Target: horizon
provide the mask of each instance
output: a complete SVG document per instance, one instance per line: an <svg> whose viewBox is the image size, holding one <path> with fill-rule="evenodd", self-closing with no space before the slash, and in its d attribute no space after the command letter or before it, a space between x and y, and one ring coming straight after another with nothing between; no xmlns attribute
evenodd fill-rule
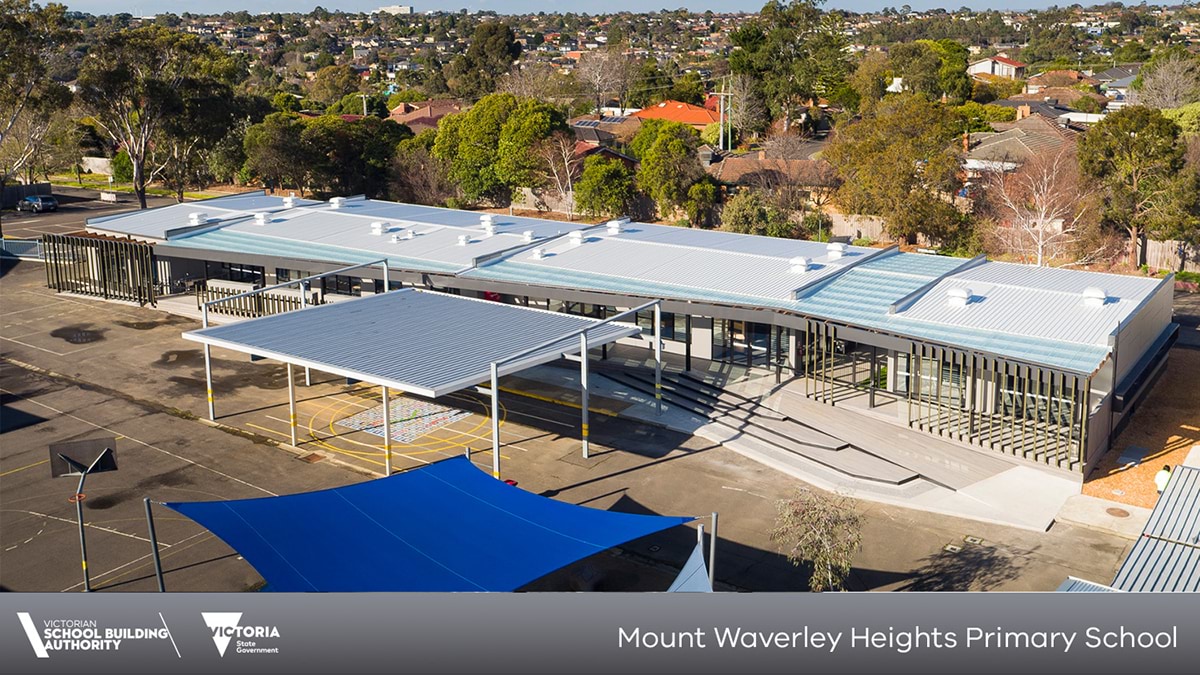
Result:
<svg viewBox="0 0 1200 675"><path fill-rule="evenodd" d="M255 14L273 13L307 13L319 6L328 10L352 13L367 12L384 6L409 4L417 15L426 11L493 11L501 15L535 14L539 12L563 14L554 0L521 0L499 3L486 0L437 0L427 3L410 3L391 0L350 0L327 2L319 0L267 0L251 3L232 0L218 0L214 2L200 2L194 0L68 0L63 3L71 10L96 15L127 13L136 16L149 16L169 13L211 15L245 10ZM637 0L607 0L594 3L599 11L592 11L590 2L582 3L579 13L601 15L628 12L637 14L682 7L696 13L711 10L718 13L757 13L767 0L708 0L703 3L692 1L679 2L664 2L662 7L650 9ZM887 7L898 9L907 4L914 12L942 8L949 12L965 7L975 11L995 9L994 3L977 0L962 0L944 3L915 0L831 0L820 6L825 10L841 10L857 13L877 12ZM1030 0L1018 8L1008 6L1005 11L1041 10L1061 4L1050 0Z"/></svg>

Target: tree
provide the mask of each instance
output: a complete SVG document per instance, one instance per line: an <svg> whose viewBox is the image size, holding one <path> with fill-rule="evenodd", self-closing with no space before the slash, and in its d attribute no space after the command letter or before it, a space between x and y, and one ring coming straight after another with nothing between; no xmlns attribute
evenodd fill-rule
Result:
<svg viewBox="0 0 1200 675"><path fill-rule="evenodd" d="M64 45L72 36L65 19L65 6L52 4L42 7L25 0L0 0L0 144L5 156L4 166L0 170L0 187L10 175L19 175L28 162L40 153L55 118L70 104L71 96L69 90L47 77L51 67L61 55Z"/></svg>
<svg viewBox="0 0 1200 675"><path fill-rule="evenodd" d="M1181 180L1185 147L1181 141L1179 127L1156 110L1142 106L1129 106L1112 113L1088 130L1079 143L1079 159L1082 172L1097 181L1103 192L1106 221L1124 229L1129 239L1129 259L1135 265L1145 264L1145 256L1143 242L1149 230L1159 226L1165 220L1181 216L1185 206L1178 201L1179 192L1177 182Z"/></svg>
<svg viewBox="0 0 1200 675"><path fill-rule="evenodd" d="M512 190L537 187L544 180L543 164L537 152L537 147L552 135L556 133L573 135L566 123L566 118L559 109L539 100L521 99L502 127L496 154L496 176Z"/></svg>
<svg viewBox="0 0 1200 675"><path fill-rule="evenodd" d="M964 221L948 200L958 186L960 163L955 141L962 127L954 111L918 95L906 93L887 97L860 119L840 126L823 158L836 168L842 183L835 198L847 212L877 215L886 219L889 231L894 237L915 240L918 234L943 243L957 236Z"/></svg>
<svg viewBox="0 0 1200 675"><path fill-rule="evenodd" d="M730 123L739 134L744 136L755 135L764 131L769 121L767 108L759 90L759 84L752 76L745 74L735 74L729 77L729 103L727 114Z"/></svg>
<svg viewBox="0 0 1200 675"><path fill-rule="evenodd" d="M127 183L133 181L133 165L128 152L121 150L112 158L111 165L111 177L115 183Z"/></svg>
<svg viewBox="0 0 1200 675"><path fill-rule="evenodd" d="M1172 50L1161 58L1157 57L1149 62L1140 74L1134 88L1135 100L1138 104L1158 109L1175 108L1200 101L1200 56L1193 55L1184 50Z"/></svg>
<svg viewBox="0 0 1200 675"><path fill-rule="evenodd" d="M300 99L294 95L286 92L278 92L272 99L272 107L279 112L299 112L301 109Z"/></svg>
<svg viewBox="0 0 1200 675"><path fill-rule="evenodd" d="M697 159L698 138L694 129L686 125L669 121L655 127L657 132L640 157L641 167L637 174L637 186L652 199L664 215L683 206L688 196L688 189L704 172ZM644 125L634 140L634 145L647 129Z"/></svg>
<svg viewBox="0 0 1200 675"><path fill-rule="evenodd" d="M519 97L548 101L558 97L562 88L555 69L549 64L541 63L515 65L499 81L497 91L505 93L509 93Z"/></svg>
<svg viewBox="0 0 1200 675"><path fill-rule="evenodd" d="M133 188L142 209L146 207L147 164L154 140L167 124L186 123L187 101L194 96L201 96L219 77L222 62L227 63L225 56L214 47L201 43L195 36L176 32L159 26L148 25L135 29L108 34L90 50L81 67L78 80L80 97L91 113L95 123L113 142L126 150L133 165Z"/></svg>
<svg viewBox="0 0 1200 675"><path fill-rule="evenodd" d="M930 41L923 40L915 42L894 45L889 52L892 68L896 77L902 78L902 84L905 91L926 95L931 98L938 98L942 92L939 74L942 64L940 56L930 45Z"/></svg>
<svg viewBox="0 0 1200 675"><path fill-rule="evenodd" d="M599 155L593 155L585 160L581 176L574 186L575 203L583 212L594 216L617 217L625 214L634 196L634 175L623 162L617 159L609 159Z"/></svg>
<svg viewBox="0 0 1200 675"><path fill-rule="evenodd" d="M576 152L576 139L571 131L558 131L536 144L535 153L542 166L543 181L551 186L557 196L566 202L568 220L572 220L574 213L574 181L580 170L581 161Z"/></svg>
<svg viewBox="0 0 1200 675"><path fill-rule="evenodd" d="M147 157L148 181L158 180L175 193L177 201L183 202L185 190L190 187L206 187L213 178L209 170L208 153L228 134L240 117L247 116L229 84L214 80L201 80L181 88L180 113L165 118L155 135Z"/></svg>
<svg viewBox="0 0 1200 675"><path fill-rule="evenodd" d="M1026 261L1042 266L1069 253L1077 242L1080 226L1090 213L1087 189L1079 173L1078 162L1073 147L1067 145L1056 152L1036 155L1015 171L1010 172L999 169L988 173L985 193L988 205L1001 226L994 230L995 237L1007 252L1015 252Z"/></svg>
<svg viewBox="0 0 1200 675"><path fill-rule="evenodd" d="M665 99L698 105L702 104L705 100L706 88L698 73L694 72L688 72L675 79L670 89L665 92Z"/></svg>
<svg viewBox="0 0 1200 675"><path fill-rule="evenodd" d="M598 113L607 98L623 93L627 89L631 70L629 61L618 46L588 51L581 57L574 71L575 77L587 94L595 100L595 109Z"/></svg>
<svg viewBox="0 0 1200 675"><path fill-rule="evenodd" d="M495 81L508 71L521 52L521 47L510 27L504 23L489 21L476 25L467 50L452 61L446 69L445 76L450 90L456 97L474 101L495 90Z"/></svg>
<svg viewBox="0 0 1200 675"><path fill-rule="evenodd" d="M361 79L349 65L329 65L318 70L308 85L308 98L323 106L331 106L350 94L358 92L360 85Z"/></svg>
<svg viewBox="0 0 1200 675"><path fill-rule="evenodd" d="M296 115L288 113L275 113L267 116L261 123L248 127L244 138L245 167L254 175L262 179L268 188L293 187L303 193L310 183L308 169L314 161L307 146L300 139L305 127Z"/></svg>
<svg viewBox="0 0 1200 675"><path fill-rule="evenodd" d="M938 96L944 95L953 102L960 103L966 101L972 95L973 83L967 72L969 52L962 44L950 39L922 40L917 42L925 44L938 56L941 64L937 71Z"/></svg>
<svg viewBox="0 0 1200 675"><path fill-rule="evenodd" d="M861 548L863 517L856 510L856 502L845 496L827 496L803 487L790 499L779 501L775 527L769 537L780 546L781 550L794 565L809 564L813 567L809 581L809 589L816 592L841 589L853 565L854 557Z"/></svg>
<svg viewBox="0 0 1200 675"><path fill-rule="evenodd" d="M364 114L386 119L390 112L383 94L374 94L370 95L353 93L343 97L336 103L326 109L326 114L343 115L341 114L360 115Z"/></svg>
<svg viewBox="0 0 1200 675"><path fill-rule="evenodd" d="M1193 136L1200 135L1200 102L1196 102L1178 108L1162 110L1163 116L1173 120L1180 128L1182 134L1186 136Z"/></svg>
<svg viewBox="0 0 1200 675"><path fill-rule="evenodd" d="M818 7L824 0L793 0L786 4L777 0L768 0L757 18L747 22L729 36L735 48L729 58L731 72L750 74L761 82L770 107L775 116L784 118L784 131L788 131L796 113L820 96L833 93L845 79L849 66L845 51L847 43L839 15L823 14Z"/></svg>
<svg viewBox="0 0 1200 675"><path fill-rule="evenodd" d="M408 128L393 121L370 117L351 122L334 115L324 115L305 123L300 136L310 158L310 177L312 186L331 194L365 194L371 198L383 194L387 185L387 173L390 169L397 144L412 135Z"/></svg>
<svg viewBox="0 0 1200 675"><path fill-rule="evenodd" d="M714 179L709 176L705 175L688 187L684 209L687 214L689 224L693 227L706 226L710 220L718 198L718 187Z"/></svg>
<svg viewBox="0 0 1200 675"><path fill-rule="evenodd" d="M449 176L449 162L434 157L430 152L436 138L436 130L428 129L416 136L400 142L397 146L391 174L391 197L397 201L435 206L444 206L458 195L457 187Z"/></svg>
<svg viewBox="0 0 1200 675"><path fill-rule="evenodd" d="M786 212L778 208L759 190L741 190L726 202L721 214L721 229L731 232L788 238L794 238L795 226L790 222Z"/></svg>
<svg viewBox="0 0 1200 675"><path fill-rule="evenodd" d="M864 57L847 81L859 97L859 110L866 111L885 96L892 68L890 60L884 52L872 51Z"/></svg>

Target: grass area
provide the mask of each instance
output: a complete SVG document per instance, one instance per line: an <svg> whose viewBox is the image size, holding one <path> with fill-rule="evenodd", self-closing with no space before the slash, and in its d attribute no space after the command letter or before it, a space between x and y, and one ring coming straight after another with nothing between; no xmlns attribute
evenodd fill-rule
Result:
<svg viewBox="0 0 1200 675"><path fill-rule="evenodd" d="M134 192L132 185L126 184L109 184L106 177L100 179L101 174L84 174L78 179L73 175L69 174L51 175L50 180L52 185L56 186L99 190L97 191L116 192L130 194ZM187 199L203 199L226 194L222 192L206 191L197 192L185 191L183 196ZM148 186L146 192L147 196L175 197L174 191L159 187Z"/></svg>

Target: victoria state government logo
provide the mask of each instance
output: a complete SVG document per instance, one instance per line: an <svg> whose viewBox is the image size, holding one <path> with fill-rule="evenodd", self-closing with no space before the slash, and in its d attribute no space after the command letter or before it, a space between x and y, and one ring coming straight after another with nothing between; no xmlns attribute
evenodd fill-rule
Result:
<svg viewBox="0 0 1200 675"><path fill-rule="evenodd" d="M271 625L241 625L242 612L202 612L203 619L211 632L212 638L221 656L224 656L231 642L235 642L235 652L241 654L279 654L279 646L270 646L269 641L280 638L278 627ZM261 644L265 640L267 644Z"/></svg>

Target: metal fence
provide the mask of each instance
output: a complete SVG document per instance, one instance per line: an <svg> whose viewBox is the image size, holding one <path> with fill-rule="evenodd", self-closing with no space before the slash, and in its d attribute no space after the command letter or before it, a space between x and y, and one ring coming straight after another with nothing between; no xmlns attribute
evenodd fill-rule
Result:
<svg viewBox="0 0 1200 675"><path fill-rule="evenodd" d="M42 244L40 240L8 239L2 239L0 242L0 256L11 257L15 257L20 259L37 260L43 260L43 255Z"/></svg>
<svg viewBox="0 0 1200 675"><path fill-rule="evenodd" d="M243 295L247 291L241 289L210 286L205 283L196 283L195 290L198 309L202 309L205 303L241 295L229 301L215 303L208 308L210 312L248 318L255 318L297 310L305 306L324 304L323 298L317 296L305 305L298 293L267 292L250 295Z"/></svg>
<svg viewBox="0 0 1200 675"><path fill-rule="evenodd" d="M45 234L42 240L48 287L54 290L154 305L156 300L153 247L145 243L65 235Z"/></svg>

